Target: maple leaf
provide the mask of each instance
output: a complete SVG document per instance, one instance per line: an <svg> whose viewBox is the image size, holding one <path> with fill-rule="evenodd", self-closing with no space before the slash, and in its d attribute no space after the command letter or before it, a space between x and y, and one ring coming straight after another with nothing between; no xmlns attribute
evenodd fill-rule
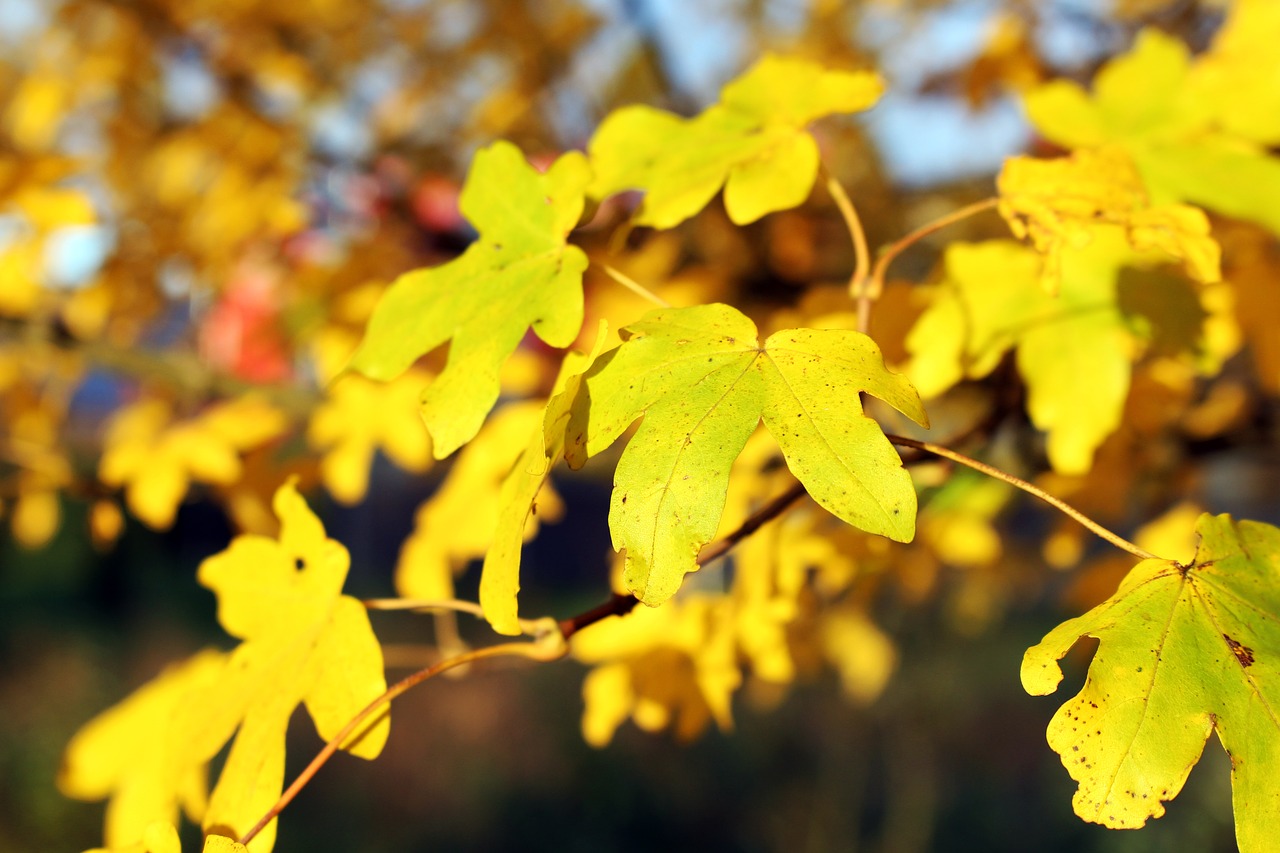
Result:
<svg viewBox="0 0 1280 853"><path fill-rule="evenodd" d="M876 422L863 414L858 392L869 391L924 426L928 421L915 390L903 377L889 372L874 341L858 331L796 329L777 332L759 345L755 323L732 307L714 304L681 309L660 309L622 330L625 343L598 360L585 376L568 427L566 458L574 468L612 443L639 417L645 419L619 460L610 507L610 526L615 550L626 549L625 587L647 604L656 606L676 592L684 574L697 568L697 553L715 535L725 501L730 467L762 418L782 450L788 465L818 503L851 525L901 541L912 539L917 501L911 479Z"/></svg>
<svg viewBox="0 0 1280 853"><path fill-rule="evenodd" d="M598 356L608 336L608 324L600 320L594 345L589 354L567 352L551 396L538 419L538 426L507 471L499 487L497 511L484 559L479 598L485 617L497 633L512 635L520 633L517 598L522 544L532 536L536 501L549 491L545 485L553 463L563 452L570 409L581 382L581 375Z"/></svg>
<svg viewBox="0 0 1280 853"><path fill-rule="evenodd" d="M87 800L109 798L104 831L106 846L117 849L144 839L156 821L176 821L179 804L194 821L202 818L206 801L206 756L192 755L189 745L193 733L202 722L203 708L192 699L223 675L227 657L209 649L161 673L122 702L98 715L75 734L67 746L58 778L58 787L66 796Z"/></svg>
<svg viewBox="0 0 1280 853"><path fill-rule="evenodd" d="M485 556L492 550L499 518L505 508L501 486L516 470L525 439L537 425L540 437L545 405L534 400L510 404L499 409L461 453L438 490L416 513L413 533L404 541L396 571L396 587L402 597L434 600L454 598L453 578L470 560ZM559 497L552 488L541 488L529 500L539 499L541 520L557 520L561 510ZM516 546L536 533L537 521L531 518L521 524Z"/></svg>
<svg viewBox="0 0 1280 853"><path fill-rule="evenodd" d="M819 151L814 138L804 129L810 122L830 114L858 112L872 107L883 91L883 82L875 73L831 71L806 60L767 55L723 89L720 101L690 120L648 106L631 106L610 113L587 145L595 177L588 192L592 198L602 198L627 189L643 189L646 197L634 220L639 224L669 229L702 209L723 185L728 216L737 224L747 224L769 213L799 205L809 196L819 167Z"/></svg>
<svg viewBox="0 0 1280 853"><path fill-rule="evenodd" d="M1242 853L1274 851L1280 817L1280 792L1275 785L1275 768L1280 765L1280 573L1280 529L1262 523L1202 514L1195 527L1200 538L1194 561L1187 565L1155 558L1135 565L1113 596L1082 616L1064 622L1024 654L1021 682L1031 695L1054 693L1063 676L1057 661L1083 636L1097 637L1099 645L1083 689L1056 712L1048 727L1048 741L1079 785L1073 803L1079 817L1114 828L1135 828L1164 813L1163 801L1176 797L1213 730L1230 757L1237 840Z"/></svg>
<svg viewBox="0 0 1280 853"><path fill-rule="evenodd" d="M1185 261L1190 276L1205 283L1220 280L1221 249L1211 236L1208 219L1200 209L1185 205L1150 206L1141 178L1127 154L1115 147L1081 150L1066 158L1041 160L1025 157L1007 158L997 181L1000 195L999 209L1017 238L1029 237L1036 249L1046 254L1043 276L1047 289L1056 293L1061 281L1063 252L1089 245L1099 226L1119 225L1135 250L1157 249Z"/></svg>
<svg viewBox="0 0 1280 853"><path fill-rule="evenodd" d="M422 394L422 413L433 438L435 457L444 458L473 437L500 394L499 369L530 328L551 347L567 347L575 340L583 320L582 275L588 260L580 249L566 244L566 237L581 215L589 169L584 155L572 151L560 157L545 174L539 174L512 144L500 141L476 154L460 197L460 209L480 236L460 257L442 266L409 272L396 280L379 303L349 367L376 379L388 380L402 373L417 358L449 340L448 364Z"/></svg>
<svg viewBox="0 0 1280 853"><path fill-rule="evenodd" d="M218 595L218 619L229 633L244 640L231 654L227 674L204 701L218 710L199 739L201 750L211 757L238 727L234 742L204 817L204 828L239 837L278 799L283 785L285 728L296 706L304 702L321 738L330 740L347 721L386 689L381 651L362 603L340 593L349 567L349 554L340 543L326 538L322 525L290 482L278 489L273 506L281 522L279 541L254 534L237 537L226 550L205 560L198 569L198 580ZM346 739L341 748L367 759L379 755L390 728L387 713L377 716ZM270 851L276 834L274 820L247 846L255 853Z"/></svg>
<svg viewBox="0 0 1280 853"><path fill-rule="evenodd" d="M1041 257L1010 240L952 244L945 255L946 279L906 339L911 358L905 372L926 399L940 394L964 377L979 378L990 373L1009 349L1017 347L1017 367L1028 388L1027 408L1034 425L1048 433L1047 452L1052 466L1061 473L1080 474L1089 470L1095 450L1120 424L1131 381L1132 365L1142 350L1142 342L1169 319L1160 313L1181 310L1170 299L1169 287L1153 305L1130 306L1121 299L1141 290L1136 284L1121 288L1121 272L1127 263L1140 267L1155 260L1149 253L1138 255L1128 243L1119 227L1098 228L1089 246L1064 254L1060 291L1055 296L1041 288ZM1201 335L1203 317L1192 316L1186 322ZM1200 311L1199 297L1188 293L1188 310ZM1178 341L1185 350L1194 349L1198 341Z"/></svg>
<svg viewBox="0 0 1280 853"><path fill-rule="evenodd" d="M1254 221L1280 233L1280 161L1268 155L1264 144L1274 141L1271 127L1257 133L1249 132L1248 122L1234 118L1240 92L1253 90L1235 85L1236 74L1223 74L1219 62L1193 63L1183 42L1150 28L1140 33L1131 51L1106 63L1095 78L1093 99L1074 81L1056 80L1025 94L1025 108L1032 123L1048 139L1071 149L1113 145L1123 148L1132 158L1154 202L1186 201L1231 216ZM1250 42L1272 46L1280 35L1280 17L1268 16L1269 29ZM1271 47L1246 62L1256 68L1273 68ZM1226 34L1240 32L1234 23L1223 29ZM1256 8L1255 3L1238 4L1238 9ZM1257 113L1257 106L1251 103L1244 113Z"/></svg>

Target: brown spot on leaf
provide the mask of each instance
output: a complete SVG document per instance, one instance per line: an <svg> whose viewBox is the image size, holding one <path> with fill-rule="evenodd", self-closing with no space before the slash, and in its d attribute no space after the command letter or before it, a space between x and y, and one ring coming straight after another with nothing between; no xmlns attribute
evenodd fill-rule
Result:
<svg viewBox="0 0 1280 853"><path fill-rule="evenodd" d="M1252 665L1255 660L1253 650L1238 641L1230 636L1224 633L1223 637L1242 667L1246 668Z"/></svg>

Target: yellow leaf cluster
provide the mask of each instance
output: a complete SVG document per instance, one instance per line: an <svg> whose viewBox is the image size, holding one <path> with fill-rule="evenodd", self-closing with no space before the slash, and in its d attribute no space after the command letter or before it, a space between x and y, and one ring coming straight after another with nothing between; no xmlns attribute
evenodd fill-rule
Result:
<svg viewBox="0 0 1280 853"><path fill-rule="evenodd" d="M712 720L723 729L732 727L731 696L740 683L740 672L736 663L731 631L724 630L728 604L722 600L692 597L657 608L640 607L626 616L609 619L576 636L571 643L573 656L585 663L597 665L584 681L583 693L586 706L582 722L583 736L589 744L599 747L609 743L620 725L631 717L645 731L657 731L670 727L679 740L693 740Z"/></svg>
<svg viewBox="0 0 1280 853"><path fill-rule="evenodd" d="M1280 164L1266 149L1280 140L1276 106L1280 99L1273 45L1280 36L1280 16L1271 0L1238 0L1207 51L1193 58L1183 42L1151 28L1140 33L1131 51L1106 63L1094 80L1092 98L1074 81L1054 80L1025 94L1026 110L1035 127L1051 141L1076 150L1118 145L1131 157L1154 204L1185 201L1280 232Z"/></svg>
<svg viewBox="0 0 1280 853"><path fill-rule="evenodd" d="M1029 239L1046 257L1042 275L1046 290L1056 293L1062 282L1062 252L1088 246L1100 226L1120 226L1136 251L1157 250L1184 261L1191 277L1203 282L1219 281L1221 249L1211 236L1208 219L1200 209L1185 205L1149 206L1141 177L1127 154L1117 147L1080 150L1068 157L1051 160L1016 157L1008 158L997 180L1000 196L999 210L1016 236Z"/></svg>
<svg viewBox="0 0 1280 853"><path fill-rule="evenodd" d="M149 398L118 411L107 428L98 474L105 485L125 488L126 503L135 516L154 529L168 529L192 481L222 486L235 482L242 473L241 453L276 438L288 425L281 411L260 399L252 396L217 404L194 418L175 422L172 409L164 400Z"/></svg>
<svg viewBox="0 0 1280 853"><path fill-rule="evenodd" d="M0 315L27 316L37 307L45 284L45 252L48 238L61 228L90 224L96 220L94 205L83 191L63 185L62 181L71 174L71 165L66 161L51 157L25 161L0 154L0 214L13 215L20 228L14 238L0 241Z"/></svg>

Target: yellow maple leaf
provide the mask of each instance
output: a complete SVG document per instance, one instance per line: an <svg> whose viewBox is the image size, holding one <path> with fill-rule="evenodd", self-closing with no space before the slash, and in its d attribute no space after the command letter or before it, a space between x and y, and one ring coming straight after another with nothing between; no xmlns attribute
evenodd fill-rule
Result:
<svg viewBox="0 0 1280 853"><path fill-rule="evenodd" d="M225 486L239 479L242 469L240 453L275 437L287 426L283 415L271 405L250 397L214 406L198 417L174 424L172 410L166 402L155 399L143 400L117 412L107 430L99 471L100 479L108 486L125 487L127 504L136 517L154 529L167 529L172 523L177 509L192 481Z"/></svg>
<svg viewBox="0 0 1280 853"><path fill-rule="evenodd" d="M211 757L239 728L204 818L205 829L239 837L276 802L283 786L285 730L296 705L305 704L321 738L329 740L362 708L386 690L381 651L362 603L340 593L349 567L349 556L343 545L326 537L324 529L291 482L277 490L273 507L282 524L279 539L242 534L223 552L203 561L197 579L217 594L219 620L227 631L243 641L230 655L226 676L201 700L213 709L208 726L194 739L197 752ZM389 714L376 715L344 741L341 748L369 760L379 755L389 732ZM275 842L274 820L248 846L253 853L267 853Z"/></svg>
<svg viewBox="0 0 1280 853"><path fill-rule="evenodd" d="M1062 279L1062 252L1090 245L1099 226L1114 225L1122 227L1129 242L1137 250L1155 249L1184 261L1191 276L1201 282L1219 281L1221 249L1210 235L1209 221L1201 210L1187 205L1150 206L1142 179L1129 156L1117 146L1094 149L1082 149L1067 157L1048 160L1012 156L1005 163L997 181L1000 195L999 211L1018 238L1029 238L1035 247L1046 255L1042 278L1047 290L1057 292Z"/></svg>
<svg viewBox="0 0 1280 853"><path fill-rule="evenodd" d="M161 673L120 703L98 715L79 730L68 744L58 778L58 787L66 796L86 800L108 799L105 826L105 843L110 849L126 848L153 834L152 823L176 821L180 804L192 820L202 819L206 801L206 756L191 752L191 737L201 723L202 706L193 699L222 676L227 659L221 652L206 650ZM144 848L159 853L160 848L152 846Z"/></svg>

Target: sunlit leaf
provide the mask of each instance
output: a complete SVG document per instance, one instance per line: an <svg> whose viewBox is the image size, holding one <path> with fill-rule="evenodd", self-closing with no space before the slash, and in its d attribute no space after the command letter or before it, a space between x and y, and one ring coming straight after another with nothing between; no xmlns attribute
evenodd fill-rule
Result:
<svg viewBox="0 0 1280 853"><path fill-rule="evenodd" d="M767 55L745 73L724 87L719 102L689 120L648 106L628 106L609 115L594 134L588 148L595 177L588 194L597 199L628 189L644 190L646 196L635 222L667 229L696 214L724 186L726 211L735 223L746 224L774 211L799 206L808 196L818 172L819 154L816 142L805 128L810 122L827 115L867 110L878 100L884 84L875 73L832 71L807 60Z"/></svg>
<svg viewBox="0 0 1280 853"><path fill-rule="evenodd" d="M1069 157L1050 160L1015 157L1007 159L998 179L1001 213L1017 237L1029 237L1036 248L1047 255L1043 274L1049 291L1056 291L1061 283L1063 253L1089 245L1100 226L1119 225L1135 250L1157 249L1184 262L1190 275L1201 282L1219 281L1221 249L1210 235L1209 221L1202 211L1186 205L1149 206L1141 179L1127 155L1118 148L1084 149Z"/></svg>
<svg viewBox="0 0 1280 853"><path fill-rule="evenodd" d="M282 524L279 540L253 535L238 536L225 551L203 561L197 579L218 594L218 619L229 633L243 641L231 654L227 676L201 700L218 709L196 746L211 756L236 732L235 740L211 798L204 820L205 829L239 837L275 803L283 786L285 729L297 704L305 704L321 738L329 739L361 709L385 690L381 651L361 602L340 593L350 565L344 546L325 537L325 530L290 483L276 493L275 510ZM379 755L390 728L386 713L374 717L345 740L341 748L366 759ZM270 851L276 834L274 820L247 846L255 853Z"/></svg>
<svg viewBox="0 0 1280 853"><path fill-rule="evenodd" d="M581 375L598 356L607 338L608 326L601 320L593 349L587 355L572 351L566 355L555 388L526 444L504 474L497 497L496 519L492 520L479 593L485 617L497 632L510 635L519 634L517 595L520 587L519 574L522 543L532 535L534 517L543 495L555 496L546 485L551 466L563 453L570 408L581 383ZM545 500L540 514L545 514L547 508Z"/></svg>
<svg viewBox="0 0 1280 853"><path fill-rule="evenodd" d="M1021 682L1030 694L1054 693L1063 676L1058 662L1082 636L1100 640L1083 689L1058 710L1048 727L1049 742L1079 786L1073 802L1078 816L1113 828L1132 828L1164 813L1163 802L1177 796L1211 732L1216 732L1231 761L1237 839L1242 853L1273 851L1280 822L1280 793L1274 781L1280 762L1280 530L1269 525L1204 514L1195 525L1200 538L1194 562L1188 565L1153 558L1135 566L1112 597L1082 616L1063 623L1025 653Z"/></svg>
<svg viewBox="0 0 1280 853"><path fill-rule="evenodd" d="M655 311L623 330L626 342L597 361L586 375L567 430L566 457L574 467L611 444L638 418L645 419L619 460L610 507L610 526L615 550L626 549L625 587L650 606L662 603L678 589L684 574L697 568L697 553L716 533L724 504L730 467L762 418L782 450L790 468L821 505L853 526L907 542L914 533L916 502L912 481L876 422L863 414L859 392L871 392L921 424L928 424L914 387L886 369L875 342L856 331L803 329L778 331L760 346L755 325L737 310L721 304Z"/></svg>
<svg viewBox="0 0 1280 853"><path fill-rule="evenodd" d="M422 412L433 439L436 458L444 458L474 436L499 395L499 369L530 328L549 345L566 348L576 338L583 319L581 276L588 262L581 250L565 242L583 210L583 192L590 174L585 157L575 151L564 155L544 174L539 174L513 145L501 141L477 153L460 198L461 211L480 234L462 256L442 266L408 272L393 283L375 310L365 337L351 362L351 367L375 379L390 380L404 371L421 355L450 341L447 366L422 394Z"/></svg>

